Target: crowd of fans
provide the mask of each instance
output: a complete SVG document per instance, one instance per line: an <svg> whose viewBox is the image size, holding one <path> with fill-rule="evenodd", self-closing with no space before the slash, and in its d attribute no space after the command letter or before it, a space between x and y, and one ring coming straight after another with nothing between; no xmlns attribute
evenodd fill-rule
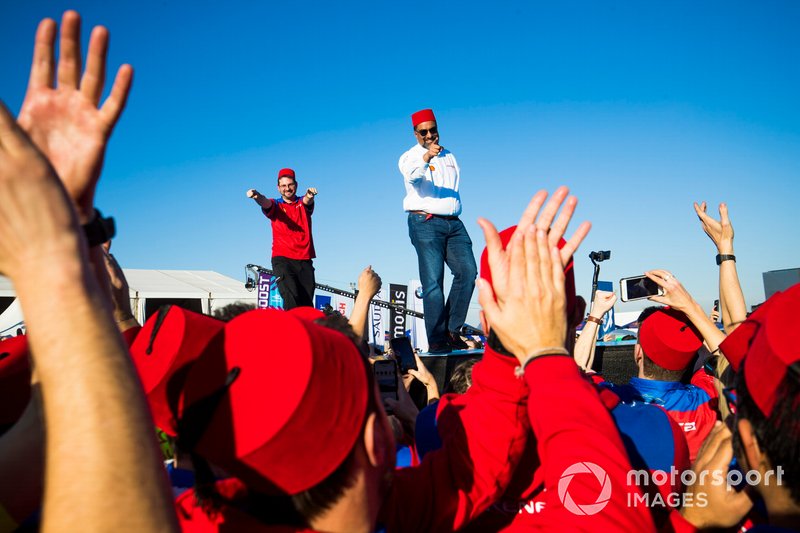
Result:
<svg viewBox="0 0 800 533"><path fill-rule="evenodd" d="M748 317L736 271L732 227L724 203L717 221L702 202L693 207L718 253L721 332L672 273L657 269L646 273L664 292L643 315L634 356L639 375L627 384L612 384L591 371L597 325L615 297L599 292L589 311L588 334L575 341L575 328L585 317L585 303L576 295L571 258L591 228L587 222L565 237L577 203L565 187L535 194L516 226L499 232L488 220L479 220L486 241L478 281L482 326L489 335L482 360L459 368L442 396L419 356L416 369L397 377L397 397L383 402L370 364L380 358L364 340L369 303L382 284L369 266L360 274L358 295L350 319L304 307L284 311L231 307L209 317L174 306L163 308L140 326L131 312L124 275L107 247L114 228L93 205L106 145L131 88L132 68L121 66L102 106L108 31L94 28L81 74L80 18L70 10L61 21L59 60L55 61L56 22L45 19L38 28L28 91L17 119L0 105L0 271L12 280L26 318L27 334L0 342L0 530L87 531L320 531L331 532L580 530L593 531L798 530L800 522L800 346L794 319L800 300L800 284L775 295ZM416 404L406 390L415 379L424 385L426 400ZM71 302L68 314L52 302Z"/></svg>

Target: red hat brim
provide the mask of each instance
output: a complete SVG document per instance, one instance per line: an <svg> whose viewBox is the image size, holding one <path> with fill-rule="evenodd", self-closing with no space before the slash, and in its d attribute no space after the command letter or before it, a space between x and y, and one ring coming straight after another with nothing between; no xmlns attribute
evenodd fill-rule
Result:
<svg viewBox="0 0 800 533"><path fill-rule="evenodd" d="M172 437L177 435L177 420L181 411L181 400L184 382L191 366L204 352L216 349L221 350L222 344L221 333L226 323L205 315L193 312L176 306L161 309L147 320L131 346L130 352L140 378L156 426Z"/></svg>

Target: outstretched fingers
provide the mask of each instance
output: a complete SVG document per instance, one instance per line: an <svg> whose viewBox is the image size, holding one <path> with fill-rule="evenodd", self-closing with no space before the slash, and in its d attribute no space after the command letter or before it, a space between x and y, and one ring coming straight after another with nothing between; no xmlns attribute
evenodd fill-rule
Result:
<svg viewBox="0 0 800 533"><path fill-rule="evenodd" d="M108 47L109 35L108 30L101 26L97 26L93 30L90 38L86 61L86 68L80 83L80 90L83 95L93 103L95 107L98 106L105 82L105 73Z"/></svg>
<svg viewBox="0 0 800 533"><path fill-rule="evenodd" d="M58 85L71 88L77 88L80 76L81 63L80 46L79 40L80 34L80 17L77 12L70 10L65 12L62 18L61 33L59 44L60 51L57 74Z"/></svg>
<svg viewBox="0 0 800 533"><path fill-rule="evenodd" d="M556 246L565 233L573 215L578 202L577 198L574 196L570 196L566 200L562 209L555 221L551 224L549 235L550 243Z"/></svg>
<svg viewBox="0 0 800 533"><path fill-rule="evenodd" d="M572 236L567 240L565 245L560 250L560 256L562 268L567 265L591 229L591 223L587 221L583 221L578 227Z"/></svg>
<svg viewBox="0 0 800 533"><path fill-rule="evenodd" d="M125 107L132 83L133 75L133 69L129 64L124 64L119 69L110 93L108 97L100 109L100 113L108 129L109 133L116 123Z"/></svg>
<svg viewBox="0 0 800 533"><path fill-rule="evenodd" d="M55 21L49 18L41 21L36 32L31 69L28 87L29 91L35 89L52 87L54 76L54 49L57 26Z"/></svg>
<svg viewBox="0 0 800 533"><path fill-rule="evenodd" d="M518 221L517 228L521 231L535 223L538 214L548 196L548 192L545 190L540 190L534 195Z"/></svg>
<svg viewBox="0 0 800 533"><path fill-rule="evenodd" d="M553 194L543 208L536 222L537 227L546 231L550 228L562 204L563 204L569 193L569 189L565 186L560 186Z"/></svg>

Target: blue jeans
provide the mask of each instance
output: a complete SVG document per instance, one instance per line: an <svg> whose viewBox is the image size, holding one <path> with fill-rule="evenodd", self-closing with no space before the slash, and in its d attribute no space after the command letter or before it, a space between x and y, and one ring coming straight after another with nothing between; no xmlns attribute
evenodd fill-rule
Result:
<svg viewBox="0 0 800 533"><path fill-rule="evenodd" d="M448 339L448 331L457 332L465 321L477 274L477 268L472 249L472 242L462 222L458 218L448 219L437 217L426 218L425 214L409 213L408 217L409 235L417 253L421 283L423 288L423 303L426 331L429 345L446 343ZM452 285L446 303L444 297L444 266L445 262L454 276Z"/></svg>

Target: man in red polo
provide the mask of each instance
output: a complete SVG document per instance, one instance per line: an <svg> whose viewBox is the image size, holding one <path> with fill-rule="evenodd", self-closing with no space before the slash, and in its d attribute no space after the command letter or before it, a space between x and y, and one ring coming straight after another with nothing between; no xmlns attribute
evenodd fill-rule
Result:
<svg viewBox="0 0 800 533"><path fill-rule="evenodd" d="M286 309L303 306L313 306L313 297L315 282L314 270L312 260L315 256L311 221L317 188L309 188L301 199L296 196L297 184L294 170L285 167L278 172L278 190L281 196L275 199L267 198L254 189L247 190L247 196L253 199L261 208L265 216L271 220L273 237L272 254L272 268L278 280L278 287Z"/></svg>

